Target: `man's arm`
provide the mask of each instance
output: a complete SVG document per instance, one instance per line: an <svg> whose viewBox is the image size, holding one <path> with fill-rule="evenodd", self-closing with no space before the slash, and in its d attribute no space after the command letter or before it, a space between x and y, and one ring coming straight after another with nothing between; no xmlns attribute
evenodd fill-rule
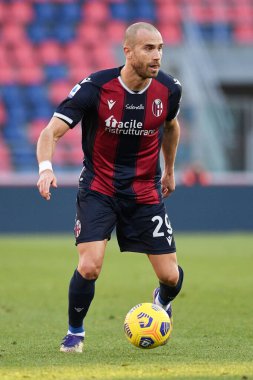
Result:
<svg viewBox="0 0 253 380"><path fill-rule="evenodd" d="M166 121L164 127L164 133L162 143L162 150L164 158L164 170L162 176L161 182L162 186L162 194L165 198L169 196L175 189L174 167L177 150L180 134L180 127L177 118L170 121Z"/></svg>
<svg viewBox="0 0 253 380"><path fill-rule="evenodd" d="M68 125L63 121L57 118L58 117L53 117L50 121L48 125L42 131L38 140L37 147L37 157L39 165L39 179L37 183L38 188L41 196L47 200L50 200L51 195L50 190L50 186L57 187L57 183L55 175L54 175L51 162L53 157L54 149L57 142L69 129Z"/></svg>

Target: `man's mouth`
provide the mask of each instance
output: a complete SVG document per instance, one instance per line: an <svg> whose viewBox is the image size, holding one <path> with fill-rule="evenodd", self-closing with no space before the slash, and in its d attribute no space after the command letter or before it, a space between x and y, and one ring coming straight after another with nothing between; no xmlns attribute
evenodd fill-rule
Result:
<svg viewBox="0 0 253 380"><path fill-rule="evenodd" d="M160 67L161 66L157 64L153 64L153 65L148 66L153 69L159 69Z"/></svg>

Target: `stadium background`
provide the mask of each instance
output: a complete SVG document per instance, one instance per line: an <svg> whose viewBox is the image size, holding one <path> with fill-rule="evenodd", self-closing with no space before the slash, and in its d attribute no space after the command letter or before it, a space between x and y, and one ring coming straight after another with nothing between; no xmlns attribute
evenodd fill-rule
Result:
<svg viewBox="0 0 253 380"><path fill-rule="evenodd" d="M165 44L162 68L177 77L183 84L184 91L180 116L182 135L176 163L177 190L168 201L171 216L175 228L180 231L198 230L218 231L253 230L253 210L252 201L253 177L253 0L94 0L78 1L62 0L54 1L32 0L23 1L1 0L0 5L0 232L63 232L72 230L77 178L81 168L80 128L76 128L59 142L54 156L54 166L60 185L49 204L41 199L36 189L37 167L35 152L37 139L41 130L51 117L56 106L69 92L76 83L94 71L122 64L124 60L121 45L123 34L127 25L135 21L144 20L155 24L162 33Z"/></svg>

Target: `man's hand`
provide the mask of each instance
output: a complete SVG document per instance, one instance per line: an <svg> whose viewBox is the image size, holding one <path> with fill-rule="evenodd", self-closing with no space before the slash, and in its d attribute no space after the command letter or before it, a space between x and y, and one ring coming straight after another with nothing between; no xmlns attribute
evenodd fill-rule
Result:
<svg viewBox="0 0 253 380"><path fill-rule="evenodd" d="M163 198L167 198L175 189L175 184L174 171L168 174L164 172L161 179L162 190L162 194Z"/></svg>
<svg viewBox="0 0 253 380"><path fill-rule="evenodd" d="M37 186L42 197L47 200L50 200L51 196L50 190L50 186L57 188L57 181L53 171L47 169L41 172L39 179L37 183Z"/></svg>

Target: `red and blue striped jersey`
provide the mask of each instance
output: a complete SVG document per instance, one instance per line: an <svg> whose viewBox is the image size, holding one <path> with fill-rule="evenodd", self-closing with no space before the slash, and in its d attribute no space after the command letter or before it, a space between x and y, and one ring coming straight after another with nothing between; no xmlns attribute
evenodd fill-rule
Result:
<svg viewBox="0 0 253 380"><path fill-rule="evenodd" d="M82 134L82 147L84 154L84 166L80 179L80 186L92 190L111 196L121 197L134 200L138 203L149 204L159 203L161 199L161 173L159 157L163 133L163 127L166 120L171 120L178 115L181 93L181 86L177 79L160 71L156 78L152 78L146 88L138 92L131 91L123 82L120 76L120 68L114 68L94 73L77 84L71 91L69 95L58 107L53 115L63 120L72 128L81 120Z"/></svg>

